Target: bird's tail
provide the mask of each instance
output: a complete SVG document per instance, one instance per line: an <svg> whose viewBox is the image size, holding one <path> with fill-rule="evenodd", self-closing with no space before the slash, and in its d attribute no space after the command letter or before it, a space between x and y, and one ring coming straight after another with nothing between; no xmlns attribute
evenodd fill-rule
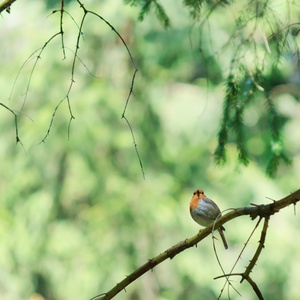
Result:
<svg viewBox="0 0 300 300"><path fill-rule="evenodd" d="M225 229L222 225L220 228L218 228L219 233L223 242L225 249L228 249L228 245L223 231L225 231Z"/></svg>

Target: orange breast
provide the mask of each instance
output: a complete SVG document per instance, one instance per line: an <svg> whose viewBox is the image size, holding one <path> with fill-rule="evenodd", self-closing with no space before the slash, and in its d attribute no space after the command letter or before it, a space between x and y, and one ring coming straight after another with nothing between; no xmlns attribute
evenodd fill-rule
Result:
<svg viewBox="0 0 300 300"><path fill-rule="evenodd" d="M199 197L196 195L194 195L191 200L190 203L190 210L196 209L198 207L199 201Z"/></svg>

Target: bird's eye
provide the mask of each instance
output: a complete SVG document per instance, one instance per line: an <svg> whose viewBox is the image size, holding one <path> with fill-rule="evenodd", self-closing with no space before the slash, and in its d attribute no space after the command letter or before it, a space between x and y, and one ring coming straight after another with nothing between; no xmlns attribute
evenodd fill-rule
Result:
<svg viewBox="0 0 300 300"><path fill-rule="evenodd" d="M200 190L195 190L193 194L194 195L198 195L199 197L200 194L204 194L204 191Z"/></svg>

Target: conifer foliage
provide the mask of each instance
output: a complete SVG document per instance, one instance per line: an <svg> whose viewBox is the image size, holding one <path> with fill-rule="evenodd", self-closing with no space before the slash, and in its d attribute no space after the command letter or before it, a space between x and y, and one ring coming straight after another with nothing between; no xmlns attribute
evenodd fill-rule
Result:
<svg viewBox="0 0 300 300"><path fill-rule="evenodd" d="M260 116L267 121L269 130L268 139L263 138L266 145L267 153L264 157L264 161L269 161L265 166L267 175L274 177L281 162L288 164L292 162L284 149L284 143L282 137L282 132L286 119L277 109L275 87L279 85L288 86L296 82L291 82L291 78L299 69L299 41L297 42L300 26L295 13L299 7L294 1L288 1L279 5L273 0L245 0L239 1L221 0L217 1L203 0L185 0L181 3L190 12L190 16L194 21L200 33L199 50L200 58L210 71L207 75L209 80L217 77L222 78L225 88L225 95L222 115L218 137L218 142L215 152L215 159L218 164L226 163L226 149L229 143L235 143L238 153L238 161L246 166L253 157L248 153L245 141L246 130L243 122L245 110L252 105L259 105L266 112ZM164 7L156 0L125 0L127 4L135 5L140 7L139 19L143 20L146 14L154 10L159 21L166 27L172 26L172 20L168 16L168 6ZM276 76L285 66L290 66L293 70L288 78L281 78ZM221 44L217 42L218 38L216 30L222 30L227 37L226 41ZM212 61L216 61L220 68L214 69L209 67ZM226 22L214 17L221 15Z"/></svg>

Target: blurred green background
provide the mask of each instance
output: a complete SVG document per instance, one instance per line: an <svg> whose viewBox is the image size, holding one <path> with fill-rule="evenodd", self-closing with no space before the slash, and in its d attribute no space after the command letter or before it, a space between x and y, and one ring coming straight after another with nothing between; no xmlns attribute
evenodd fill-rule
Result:
<svg viewBox="0 0 300 300"><path fill-rule="evenodd" d="M63 102L56 114L50 134L45 143L39 144L47 132L54 108L66 94L70 83L72 58L76 42L77 28L70 16L65 15L64 26L67 59L63 60L60 37L56 38L46 47L33 74L25 106L19 120L19 134L26 153L19 144L15 146L15 132L13 115L3 108L0 109L1 170L0 179L0 300L87 299L107 291L150 258L162 252L176 243L196 234L200 227L190 218L188 206L193 190L199 187L223 209L271 202L266 197L279 199L300 187L300 110L299 99L288 91L279 93L275 100L279 110L287 119L283 129L283 141L294 164L288 167L282 165L275 180L265 176L266 152L265 140L269 134L264 109L259 100L245 111L246 141L252 161L247 168L238 164L236 149L233 143L228 144L228 163L222 167L216 166L213 159L225 92L222 69L226 69L226 58L204 66L199 55L199 27L178 2L169 1L163 2L173 25L165 31L152 13L142 22L137 22L138 8L124 5L122 1L91 1L85 1L86 8L94 10L109 21L126 41L139 68L132 97L126 115L133 129L146 176L144 181L138 161L129 128L121 116L128 93L134 69L123 45L113 31L103 22L93 16L87 16L78 55L86 67L78 61L70 100L75 120L72 121L69 141L67 136L69 117L67 102ZM28 80L34 61L34 56L21 70L10 100L8 100L15 78L25 60L59 30L59 14L52 14L52 10L60 7L41 1L17 1L12 7L10 15L3 13L1 18L0 77L1 102L17 111L21 109ZM200 244L163 263L134 282L114 299L216 299L225 281L212 279L221 273L212 249L212 239L208 238ZM266 299L299 299L298 279L300 275L299 217L291 206L271 218L265 248L252 275ZM225 224L229 250L224 251L221 242L216 242L224 269L228 272L237 258L255 223L247 217L242 217ZM213 15L210 31L212 43L219 43L231 30L221 10ZM285 59L278 73L283 82L300 81L293 61ZM258 229L238 264L236 272L243 271L257 246L260 232ZM255 295L246 282L240 286L238 277L231 280L244 299L255 299ZM65 9L79 24L82 12L72 0ZM222 299L241 299L232 289L226 289ZM279 12L283 6L275 5Z"/></svg>

